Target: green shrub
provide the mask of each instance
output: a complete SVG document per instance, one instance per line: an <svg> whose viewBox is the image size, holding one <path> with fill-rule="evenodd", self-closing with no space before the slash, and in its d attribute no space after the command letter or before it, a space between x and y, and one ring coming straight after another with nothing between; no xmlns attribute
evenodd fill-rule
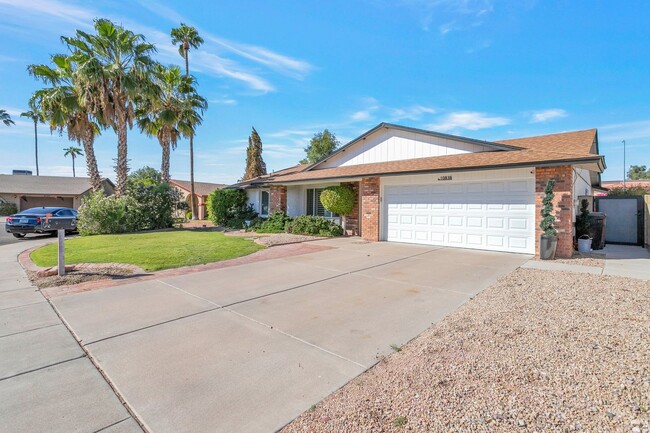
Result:
<svg viewBox="0 0 650 433"><path fill-rule="evenodd" d="M543 205L541 211L542 219L540 223L540 227L545 236L557 236L557 230L553 227L556 220L553 214L554 205L553 204L554 195L553 190L555 183L555 179L549 179L544 190L545 194L542 203Z"/></svg>
<svg viewBox="0 0 650 433"><path fill-rule="evenodd" d="M240 218L235 218L228 220L225 225L225 227L233 229L243 229L247 228L245 220Z"/></svg>
<svg viewBox="0 0 650 433"><path fill-rule="evenodd" d="M288 216L283 212L277 211L270 214L269 218L260 223L258 228L255 230L260 233L284 233L288 224L292 221L292 218Z"/></svg>
<svg viewBox="0 0 650 433"><path fill-rule="evenodd" d="M589 235L590 224L589 217L590 212L588 208L589 206L589 200L583 198L580 203L581 203L580 212L576 217L575 228L576 226L576 237L579 238L584 235Z"/></svg>
<svg viewBox="0 0 650 433"><path fill-rule="evenodd" d="M229 220L236 219L246 219L252 209L247 203L247 195L244 190L232 189L223 189L213 191L208 197L206 207L209 219L216 225L226 225ZM254 215L249 218L252 219Z"/></svg>
<svg viewBox="0 0 650 433"><path fill-rule="evenodd" d="M127 180L127 193L120 197L110 196L106 197L102 192L85 197L79 210L79 231L81 235L109 234L168 228L173 227L175 221L174 215L181 200L180 192L166 183L160 181L160 173L149 167L145 167L130 174Z"/></svg>
<svg viewBox="0 0 650 433"><path fill-rule="evenodd" d="M127 196L134 199L137 204L136 208L132 210L135 221L134 231L160 229L172 227L174 222L174 213L178 209L177 204L181 201L180 192L175 188L166 183L149 185L127 182Z"/></svg>
<svg viewBox="0 0 650 433"><path fill-rule="evenodd" d="M256 231L260 228L262 223L267 219L259 216L257 216L250 220L250 224L247 229L249 231Z"/></svg>
<svg viewBox="0 0 650 433"><path fill-rule="evenodd" d="M348 186L332 186L324 189L320 196L320 201L326 209L336 214L344 216L349 215L352 211L354 206L355 196L354 190Z"/></svg>
<svg viewBox="0 0 650 433"><path fill-rule="evenodd" d="M4 203L0 203L0 216L6 216L14 214L18 212L17 206L13 203L8 203L2 202Z"/></svg>
<svg viewBox="0 0 650 433"><path fill-rule="evenodd" d="M99 191L84 198L81 206L79 210L77 227L79 232L82 236L89 235L123 233L136 231L138 226L137 221L137 210L138 204L133 197L126 195L118 197L114 196L105 196L103 191Z"/></svg>
<svg viewBox="0 0 650 433"><path fill-rule="evenodd" d="M343 235L343 228L334 222L323 217L311 216L304 215L295 218L286 225L286 232L295 234L310 235L325 236L330 237Z"/></svg>

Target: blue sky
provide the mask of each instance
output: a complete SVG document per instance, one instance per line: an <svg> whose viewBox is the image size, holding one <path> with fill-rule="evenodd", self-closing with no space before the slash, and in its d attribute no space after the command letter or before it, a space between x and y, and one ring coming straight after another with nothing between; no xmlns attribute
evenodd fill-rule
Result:
<svg viewBox="0 0 650 433"><path fill-rule="evenodd" d="M72 35L77 28L89 30L95 17L108 18L142 34L157 46L159 62L181 64L182 60L168 38L169 30L182 21L196 27L207 42L198 50L190 53L190 66L210 104L196 139L196 181L232 183L243 175L246 141L253 125L262 137L267 168L276 170L293 165L304 156L303 149L313 134L327 127L344 143L383 121L487 140L494 140L599 127L600 149L609 167L602 179L621 179L623 171L622 140L627 140L627 164L650 165L650 26L650 2L645 1L423 0L289 1L201 1L169 2L161 0L105 1L49 0L0 0L0 107L9 111L16 122L15 128L0 127L2 154L0 173L10 173L12 169L33 169L33 124L18 116L39 84L25 73L28 63L48 63L50 54L64 51L58 36ZM71 175L71 164L61 151L71 143L42 124L39 129L41 175ZM129 132L130 167L160 166L160 145L135 130ZM112 178L117 139L107 130L95 143L101 174ZM183 141L172 155L172 178L189 179L188 143ZM79 173L85 174L84 162L79 161Z"/></svg>

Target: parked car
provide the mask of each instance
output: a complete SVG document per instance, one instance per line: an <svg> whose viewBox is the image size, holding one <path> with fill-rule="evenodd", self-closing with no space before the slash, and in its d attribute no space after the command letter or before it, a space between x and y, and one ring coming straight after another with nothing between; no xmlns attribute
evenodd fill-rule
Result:
<svg viewBox="0 0 650 433"><path fill-rule="evenodd" d="M10 216L6 218L5 228L7 232L12 234L15 238L23 238L26 234L33 233L39 234L50 233L54 234L57 230L50 230L42 227L48 217L64 217L75 218L73 223L76 227L77 211L71 208L57 207L39 207L37 208L31 208ZM77 230L66 230L67 234Z"/></svg>

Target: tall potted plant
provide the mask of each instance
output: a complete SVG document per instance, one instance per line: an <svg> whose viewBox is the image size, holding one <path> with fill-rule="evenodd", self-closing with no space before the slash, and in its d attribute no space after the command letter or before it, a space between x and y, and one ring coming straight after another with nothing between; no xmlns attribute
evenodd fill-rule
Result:
<svg viewBox="0 0 650 433"><path fill-rule="evenodd" d="M554 226L555 220L553 213L553 203L554 195L553 190L555 183L555 179L549 179L544 190L545 194L542 203L541 215L542 217L540 227L543 232L540 239L540 259L545 260L552 260L554 259L557 246L557 231Z"/></svg>
<svg viewBox="0 0 650 433"><path fill-rule="evenodd" d="M581 202L580 212L576 218L576 234L578 245L578 251L582 253L590 252L591 250L592 239L589 233L590 232L589 205L589 201L586 199L582 199Z"/></svg>

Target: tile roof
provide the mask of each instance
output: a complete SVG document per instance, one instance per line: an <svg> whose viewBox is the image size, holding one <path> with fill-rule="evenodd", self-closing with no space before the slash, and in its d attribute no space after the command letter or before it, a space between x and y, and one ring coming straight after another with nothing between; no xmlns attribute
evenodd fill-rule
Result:
<svg viewBox="0 0 650 433"><path fill-rule="evenodd" d="M218 189L222 189L228 185L224 184L220 184L203 182L196 182L195 180L194 184L195 190L195 194L201 196L207 196L213 191ZM170 179L170 182L177 185L180 188L189 192L191 189L191 182L189 181L173 179Z"/></svg>
<svg viewBox="0 0 650 433"><path fill-rule="evenodd" d="M84 193L91 189L90 179L85 177L40 176L26 175L8 175L0 174L0 193L35 195L71 195L76 196ZM103 182L110 182L106 177Z"/></svg>
<svg viewBox="0 0 650 433"><path fill-rule="evenodd" d="M587 130L500 141L496 143L508 145L514 150L500 150L422 158L326 168L320 169L314 166L296 166L276 173L233 185L232 187L246 188L273 183L283 183L340 178L353 178L397 174L401 174L499 168L506 168L512 166L532 166L583 163L596 163L600 169L604 169L603 157L594 153L593 144L597 142L597 129Z"/></svg>

